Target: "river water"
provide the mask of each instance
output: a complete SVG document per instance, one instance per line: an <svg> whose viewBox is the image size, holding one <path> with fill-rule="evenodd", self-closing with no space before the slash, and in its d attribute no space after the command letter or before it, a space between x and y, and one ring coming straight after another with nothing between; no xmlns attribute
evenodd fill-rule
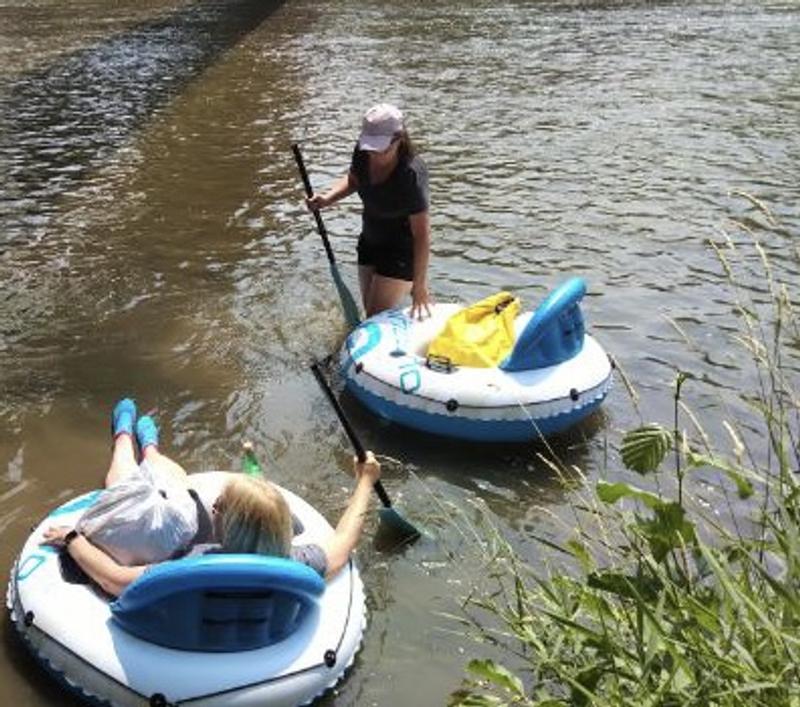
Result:
<svg viewBox="0 0 800 707"><path fill-rule="evenodd" d="M346 169L362 112L382 99L401 104L431 173L433 237L431 289L438 300L474 300L504 287L532 306L569 274L586 277L589 293L583 304L588 326L639 390L638 411L620 379L599 415L553 444L562 460L596 478L624 478L612 449L617 433L644 418L671 421L671 383L678 366L699 374L686 396L713 429L725 410L744 411L736 393L751 380L744 358L731 344L734 302L706 240L721 239L732 216L751 224L782 278L796 286L800 190L800 6L793 2L444 2L208 0L198 2L7 0L0 7L0 564L7 572L32 523L62 500L98 484L108 457L108 413L116 398L131 393L143 409L156 408L164 448L194 470L236 466L242 441L250 438L276 481L297 490L333 520L347 499L350 450L308 368L309 359L333 352L346 332L321 245L306 210L289 145L301 141L314 184L323 185ZM442 705L475 649L444 616L481 568L469 560L469 542L446 522L447 508L483 501L488 519L528 558L536 562L535 536L556 536L582 486L565 492L537 457L540 446L484 448L443 442L383 424L345 398L345 404L367 446L396 459L385 464L384 483L403 513L433 536L403 552L387 552L366 538L358 554L369 592L370 625L355 668L326 705ZM66 699L28 658L5 621L0 666L2 704L61 705ZM354 199L324 214L342 272L354 291L358 201ZM758 208L737 192L749 193L771 208L779 224L767 230ZM747 292L763 297L763 277L755 267L742 284ZM672 322L694 340L690 348Z"/></svg>

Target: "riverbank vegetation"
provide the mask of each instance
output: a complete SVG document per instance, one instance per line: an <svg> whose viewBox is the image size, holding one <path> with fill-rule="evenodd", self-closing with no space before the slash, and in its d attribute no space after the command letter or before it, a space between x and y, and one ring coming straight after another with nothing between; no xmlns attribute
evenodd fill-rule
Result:
<svg viewBox="0 0 800 707"><path fill-rule="evenodd" d="M760 241L776 225L772 216L757 200L743 195L757 215L728 224L713 247L734 302L739 327L731 342L753 366L754 391L740 391L751 412L744 420L719 419L728 439L714 444L684 399L688 386L704 385L688 371L677 371L673 385L674 415L671 420L647 423L625 433L615 445L628 472L611 474L612 478L641 478L641 483L599 481L575 508L575 530L562 543L542 539L543 570L526 566L501 534L481 527L486 553L486 580L464 599L457 619L483 649L483 656L469 661L462 686L451 695L450 707L628 705L663 707L694 705L800 705L800 389L800 323L788 288L775 273ZM698 475L715 481L717 503L699 504L693 492ZM742 285L741 264L757 262L763 272L757 287ZM797 272L800 259L795 251L789 271ZM563 471L556 459L545 460L555 471Z"/></svg>

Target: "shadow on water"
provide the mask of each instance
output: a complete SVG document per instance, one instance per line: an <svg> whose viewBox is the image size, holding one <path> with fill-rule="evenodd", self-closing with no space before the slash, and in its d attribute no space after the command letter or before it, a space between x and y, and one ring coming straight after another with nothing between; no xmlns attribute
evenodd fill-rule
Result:
<svg viewBox="0 0 800 707"><path fill-rule="evenodd" d="M404 469L418 475L423 484L444 482L447 487L457 487L482 499L495 512L513 524L517 521L523 522L531 506L544 503L557 504L565 499L569 490L583 484L582 474L593 475L599 472L594 467L598 454L597 447L602 446L607 420L601 408L581 423L544 441L540 440L527 443L483 443L449 439L409 429L375 416L365 408L347 391L341 397L343 407L366 448L399 461ZM389 484L396 473L390 464L385 471ZM550 465L554 459L558 471Z"/></svg>
<svg viewBox="0 0 800 707"><path fill-rule="evenodd" d="M33 235L31 226L43 226L58 199L117 148L185 86L283 4L283 0L200 0L167 16L137 26L86 49L64 56L56 65L22 76L0 94L0 153L5 157L5 184L0 185L0 203L26 215L20 228L4 227L0 246Z"/></svg>

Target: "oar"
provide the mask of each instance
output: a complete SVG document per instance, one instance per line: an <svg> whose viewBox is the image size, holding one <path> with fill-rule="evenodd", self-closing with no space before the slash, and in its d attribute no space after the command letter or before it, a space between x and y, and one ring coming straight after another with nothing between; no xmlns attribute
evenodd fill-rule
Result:
<svg viewBox="0 0 800 707"><path fill-rule="evenodd" d="M405 543L412 543L420 537L420 532L409 522L402 517L393 506L380 480L377 480L373 486L383 506L379 513L381 520ZM311 365L311 369L329 401L334 409L353 447L358 460L362 463L366 458L365 451L353 428L318 365L315 361Z"/></svg>
<svg viewBox="0 0 800 707"><path fill-rule="evenodd" d="M351 293L345 284L338 270L335 259L321 215L318 210L313 210L318 232L322 239L330 266L331 274L339 296L346 320L350 328L354 328L360 324L360 319L358 307ZM307 196L311 198L314 194L299 146L296 142L291 146Z"/></svg>

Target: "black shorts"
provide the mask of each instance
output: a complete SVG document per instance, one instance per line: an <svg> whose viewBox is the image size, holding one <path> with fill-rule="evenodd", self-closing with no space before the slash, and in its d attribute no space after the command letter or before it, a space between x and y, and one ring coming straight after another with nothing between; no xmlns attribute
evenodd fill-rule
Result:
<svg viewBox="0 0 800 707"><path fill-rule="evenodd" d="M363 235L359 239L357 250L359 265L373 267L376 274L386 277L408 281L413 281L414 269L413 247L387 247L383 245L377 245L367 242Z"/></svg>

